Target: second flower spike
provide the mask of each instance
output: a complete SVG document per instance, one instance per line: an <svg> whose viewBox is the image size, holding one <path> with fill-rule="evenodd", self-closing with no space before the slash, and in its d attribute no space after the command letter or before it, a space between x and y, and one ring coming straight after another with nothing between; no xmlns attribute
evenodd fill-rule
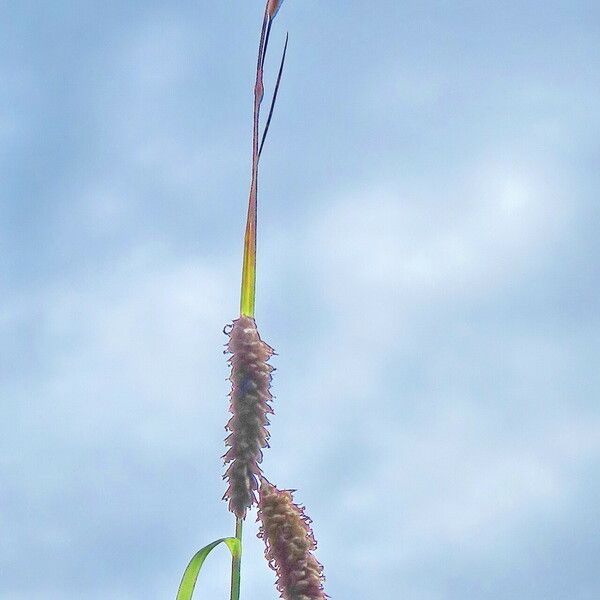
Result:
<svg viewBox="0 0 600 600"><path fill-rule="evenodd" d="M266 546L265 555L271 568L276 572L277 578L276 586L283 600L326 600L327 596L323 589L323 567L317 560L313 553L316 548L316 542L311 527L311 521L305 514L303 508L295 503L291 490L280 490L263 478L261 482L258 516L261 523L259 535L264 541Z"/></svg>

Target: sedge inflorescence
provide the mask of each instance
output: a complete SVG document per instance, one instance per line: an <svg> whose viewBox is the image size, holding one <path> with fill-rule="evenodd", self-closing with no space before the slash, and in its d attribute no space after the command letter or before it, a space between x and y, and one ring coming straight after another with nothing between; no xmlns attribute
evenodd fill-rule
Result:
<svg viewBox="0 0 600 600"><path fill-rule="evenodd" d="M229 448L224 457L225 463L229 465L223 477L229 482L223 499L229 500L229 510L242 520L245 516L247 509L256 502L256 492L258 488L258 479L261 475L262 449L268 446L269 433L266 428L269 423L267 415L273 412L270 403L272 397L270 390L272 367L267 362L274 352L272 348L261 340L254 319L246 316L242 316L233 322L228 331L229 339L227 350L232 355L229 360L231 367L230 379L232 386L230 397L230 411L232 415L225 428L230 432L225 441Z"/></svg>
<svg viewBox="0 0 600 600"><path fill-rule="evenodd" d="M261 523L259 535L264 541L266 546L265 555L270 567L276 572L277 578L276 586L283 600L325 600L327 596L323 589L323 567L312 554L316 547L316 542L311 527L311 521L305 514L303 508L294 503L292 490L279 490L262 477L261 482L258 507L258 516Z"/></svg>
<svg viewBox="0 0 600 600"><path fill-rule="evenodd" d="M191 600L199 571L208 553L223 542L232 553L231 587L230 600L240 600L240 592L243 521L252 505L258 504L258 517L261 522L259 537L265 541L265 557L276 574L276 586L283 600L324 600L328 598L323 589L323 568L314 555L316 544L309 519L301 506L294 503L291 490L279 490L264 478L261 467L263 450L269 446L268 415L273 412L271 404L273 398L270 391L273 368L268 362L275 351L261 339L254 318L256 275L256 248L258 165L277 97L288 45L286 37L268 116L261 137L260 132L260 109L263 96L263 69L273 20L284 0L267 0L262 23L258 55L254 98L252 172L244 244L240 309L241 316L223 330L229 338L225 353L229 353L231 391L229 395L231 416L225 428L228 432L225 442L227 450L223 457L226 467L223 479L227 480L227 487L223 498L236 518L235 537L221 538L207 545L195 554L185 571L177 595L177 600Z"/></svg>

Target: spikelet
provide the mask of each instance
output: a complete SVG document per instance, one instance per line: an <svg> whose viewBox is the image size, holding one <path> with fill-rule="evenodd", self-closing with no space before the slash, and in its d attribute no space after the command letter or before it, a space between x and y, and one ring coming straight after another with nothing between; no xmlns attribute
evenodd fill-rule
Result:
<svg viewBox="0 0 600 600"><path fill-rule="evenodd" d="M247 509L256 502L256 491L258 487L258 478L261 474L262 449L268 446L267 414L273 412L269 403L272 399L270 389L272 366L266 363L273 354L273 349L260 339L254 319L241 315L226 332L230 337L226 350L233 355L228 359L231 366L230 380L232 385L230 396L230 411L232 415L225 428L230 432L225 441L229 449L224 456L225 464L229 464L224 476L228 481L228 487L223 498L229 501L229 510L239 518L245 518Z"/></svg>
<svg viewBox="0 0 600 600"><path fill-rule="evenodd" d="M277 578L276 586L283 600L325 600L327 596L323 589L323 568L312 553L316 548L316 542L310 525L311 521L305 514L303 508L294 503L291 490L279 490L263 477L261 481L258 509L258 515L261 525L258 536L264 540L266 546L265 555L270 567L276 572Z"/></svg>

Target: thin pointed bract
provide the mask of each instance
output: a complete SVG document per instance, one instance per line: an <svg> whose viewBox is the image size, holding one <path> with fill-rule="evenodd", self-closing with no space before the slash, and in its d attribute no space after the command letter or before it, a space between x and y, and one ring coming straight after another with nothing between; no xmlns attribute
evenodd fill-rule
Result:
<svg viewBox="0 0 600 600"><path fill-rule="evenodd" d="M258 536L264 540L266 548L265 555L270 567L275 571L277 577L276 586L283 600L325 600L327 596L323 589L323 567L312 554L316 547L316 543L311 527L311 521L305 514L302 507L294 503L291 490L279 490L262 477L260 489L258 515L261 525Z"/></svg>
<svg viewBox="0 0 600 600"><path fill-rule="evenodd" d="M267 447L269 434L266 427L269 423L267 415L273 412L270 403L272 399L270 388L272 367L267 362L273 353L273 349L260 339L254 319L243 316L234 321L229 333L228 351L232 354L230 360L232 390L230 394L230 411L233 415L226 426L230 433L226 439L226 445L230 447L224 457L226 464L229 464L224 476L228 481L228 487L224 496L229 502L229 509L239 518L244 519L247 509L256 502L256 492L258 488L258 478L261 474L262 449Z"/></svg>
<svg viewBox="0 0 600 600"><path fill-rule="evenodd" d="M288 37L287 33L283 51L279 69L271 103L267 119L263 133L258 154L259 159L260 159L269 128L271 122L278 93L281 81L288 45Z"/></svg>

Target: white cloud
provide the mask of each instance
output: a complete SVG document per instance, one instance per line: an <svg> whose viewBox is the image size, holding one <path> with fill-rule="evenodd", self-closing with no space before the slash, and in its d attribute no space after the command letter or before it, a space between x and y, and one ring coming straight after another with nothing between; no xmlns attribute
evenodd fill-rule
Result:
<svg viewBox="0 0 600 600"><path fill-rule="evenodd" d="M393 295L396 308L420 302L425 295L429 301L463 293L470 294L484 289L489 294L509 280L522 276L531 261L560 235L560 225L564 221L565 201L544 182L544 174L511 165L481 163L469 167L469 177L453 180L452 186L432 186L419 190L406 190L400 185L375 185L359 192L349 192L328 206L327 213L315 217L315 234L307 237L314 246L309 251L320 259L320 288L332 293L331 301L343 310L345 306L357 307L363 294L375 295L380 293Z"/></svg>

